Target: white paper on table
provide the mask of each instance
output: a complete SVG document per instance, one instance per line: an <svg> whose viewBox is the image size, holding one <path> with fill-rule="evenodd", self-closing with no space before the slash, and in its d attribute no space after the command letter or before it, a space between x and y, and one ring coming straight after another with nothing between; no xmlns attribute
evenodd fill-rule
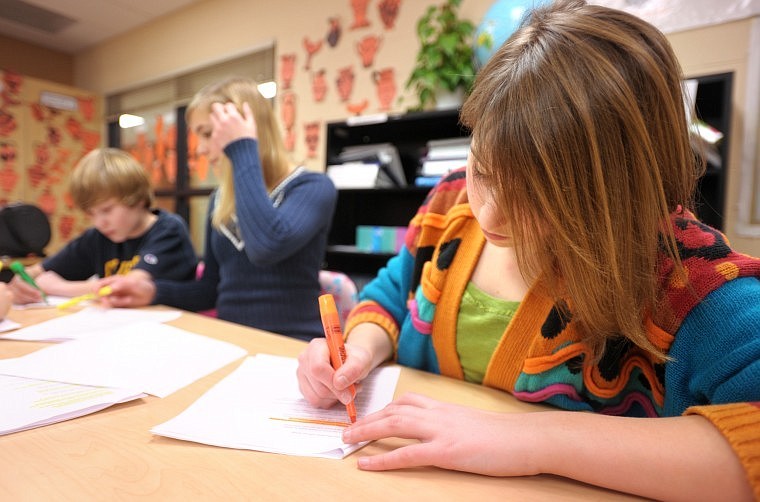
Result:
<svg viewBox="0 0 760 502"><path fill-rule="evenodd" d="M246 355L246 350L233 344L197 334L164 324L152 322L143 322L114 328L97 336L91 336L47 347L18 358L0 360L0 374L85 385L135 389L160 397L164 397L202 377Z"/></svg>
<svg viewBox="0 0 760 502"><path fill-rule="evenodd" d="M23 304L13 304L12 308L15 310L37 309L46 308L55 308L59 305L68 301L72 298L70 297L51 295L47 295L47 302L39 302Z"/></svg>
<svg viewBox="0 0 760 502"><path fill-rule="evenodd" d="M67 420L96 412L116 404L142 398L145 394L133 390L86 386L0 375L0 400L3 404L3 410L0 414L0 435L8 434Z"/></svg>
<svg viewBox="0 0 760 502"><path fill-rule="evenodd" d="M155 434L173 438L224 447L254 450L292 455L340 459L362 447L367 443L347 444L341 440L342 431L349 421L345 406L339 403L327 410L320 410L309 405L299 392L296 375L297 359L260 354L246 359L235 371L207 392L177 417L155 427L150 431ZM355 401L358 417L364 416L382 408L392 400L400 372L396 365L375 369L362 383L362 389ZM317 422L333 422L335 426Z"/></svg>
<svg viewBox="0 0 760 502"><path fill-rule="evenodd" d="M16 322L9 319L2 319L0 322L0 333L9 331L14 330L21 327L21 324Z"/></svg>
<svg viewBox="0 0 760 502"><path fill-rule="evenodd" d="M178 318L182 313L177 310L149 310L122 308L104 308L92 306L75 313L59 317L20 329L12 333L0 336L0 339L7 339L29 341L37 341L58 342L78 339L103 333L118 327L141 322L154 322L158 323L167 322Z"/></svg>

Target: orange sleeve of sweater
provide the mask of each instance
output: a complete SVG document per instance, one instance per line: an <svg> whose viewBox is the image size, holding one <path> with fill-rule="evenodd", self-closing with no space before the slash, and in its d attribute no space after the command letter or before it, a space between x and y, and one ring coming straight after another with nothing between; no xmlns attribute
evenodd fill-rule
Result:
<svg viewBox="0 0 760 502"><path fill-rule="evenodd" d="M756 499L760 501L760 402L752 403L737 403L689 407L684 414L694 414L702 416L708 420L719 429L739 458L744 468Z"/></svg>

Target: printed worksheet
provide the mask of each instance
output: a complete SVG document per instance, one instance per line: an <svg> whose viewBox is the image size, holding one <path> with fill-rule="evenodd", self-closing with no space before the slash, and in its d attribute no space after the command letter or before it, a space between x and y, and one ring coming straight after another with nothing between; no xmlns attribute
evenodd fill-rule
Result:
<svg viewBox="0 0 760 502"><path fill-rule="evenodd" d="M0 335L0 340L4 339L28 341L35 341L58 342L80 339L106 332L115 328L143 322L168 322L178 318L182 313L177 310L149 310L122 308L103 308L96 306L91 306L69 315L65 315L2 335Z"/></svg>
<svg viewBox="0 0 760 502"><path fill-rule="evenodd" d="M206 375L247 355L247 351L237 345L187 331L170 325L153 322L144 322L112 327L96 336L90 336L46 347L21 357L0 360L0 374L85 385L134 389L159 397L164 397Z"/></svg>
<svg viewBox="0 0 760 502"><path fill-rule="evenodd" d="M59 305L63 304L71 299L70 297L51 295L47 295L46 301L32 303L22 304L15 304L11 307L15 310L40 309L55 308Z"/></svg>
<svg viewBox="0 0 760 502"><path fill-rule="evenodd" d="M21 324L6 318L7 319L0 320L0 333L14 330L21 327Z"/></svg>
<svg viewBox="0 0 760 502"><path fill-rule="evenodd" d="M349 423L346 407L339 403L327 410L317 409L308 404L299 392L296 375L297 359L259 354L248 358L231 374L211 389L180 415L153 428L150 432L163 436L217 446L293 455L340 459L367 444L345 444L341 438L342 431ZM399 366L384 366L373 371L364 381L355 401L357 415L361 417L383 408L392 401L400 372Z"/></svg>
<svg viewBox="0 0 760 502"><path fill-rule="evenodd" d="M138 399L145 396L142 392L131 390L78 385L10 376L0 375L0 400L3 404L3 410L0 414L0 435L8 434L67 420L96 412L116 404Z"/></svg>

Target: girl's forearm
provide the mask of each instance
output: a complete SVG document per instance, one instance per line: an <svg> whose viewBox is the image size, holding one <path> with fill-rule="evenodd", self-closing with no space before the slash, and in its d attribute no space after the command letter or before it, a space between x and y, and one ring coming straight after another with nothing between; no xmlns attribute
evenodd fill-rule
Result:
<svg viewBox="0 0 760 502"><path fill-rule="evenodd" d="M666 418L631 418L569 412L547 412L533 415L543 430L537 454L542 472L556 474L592 484L656 499L675 500L752 500L752 492L744 469L728 442L710 422L699 416L689 416Z"/></svg>

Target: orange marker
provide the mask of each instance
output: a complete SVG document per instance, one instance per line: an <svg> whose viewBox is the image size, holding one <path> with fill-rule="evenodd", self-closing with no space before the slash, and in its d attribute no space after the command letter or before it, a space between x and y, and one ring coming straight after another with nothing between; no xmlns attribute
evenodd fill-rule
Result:
<svg viewBox="0 0 760 502"><path fill-rule="evenodd" d="M346 360L346 351L343 341L343 337L336 305L334 299L331 294L325 294L318 297L321 318L330 353L331 364L335 370L338 370ZM346 406L350 421L354 423L357 417L353 398ZM355 396L355 386L352 384L349 389Z"/></svg>

